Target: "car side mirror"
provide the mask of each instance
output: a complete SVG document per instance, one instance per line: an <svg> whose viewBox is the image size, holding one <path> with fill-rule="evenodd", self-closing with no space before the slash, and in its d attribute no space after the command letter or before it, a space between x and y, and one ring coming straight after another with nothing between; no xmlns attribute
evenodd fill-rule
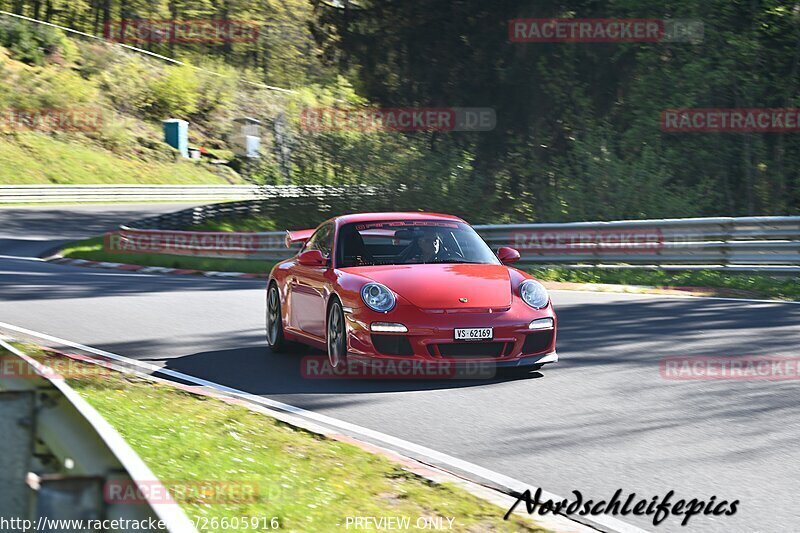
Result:
<svg viewBox="0 0 800 533"><path fill-rule="evenodd" d="M322 266L326 266L328 262L327 258L318 250L308 250L301 253L298 257L298 263L305 266L310 266L315 267Z"/></svg>
<svg viewBox="0 0 800 533"><path fill-rule="evenodd" d="M520 253L516 249L508 247L502 247L498 249L497 254L498 259L504 264L514 263L520 259Z"/></svg>

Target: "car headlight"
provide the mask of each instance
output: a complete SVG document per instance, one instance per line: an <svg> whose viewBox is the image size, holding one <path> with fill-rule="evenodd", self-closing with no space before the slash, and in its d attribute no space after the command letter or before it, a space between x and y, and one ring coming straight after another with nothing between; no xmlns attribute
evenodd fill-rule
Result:
<svg viewBox="0 0 800 533"><path fill-rule="evenodd" d="M368 283L361 288L361 297L365 304L371 309L377 312L388 312L394 308L396 301L394 294L386 287L378 283Z"/></svg>
<svg viewBox="0 0 800 533"><path fill-rule="evenodd" d="M536 309L540 309L546 307L549 301L549 296L547 291L542 284L534 280L525 280L520 285L520 296L528 305Z"/></svg>

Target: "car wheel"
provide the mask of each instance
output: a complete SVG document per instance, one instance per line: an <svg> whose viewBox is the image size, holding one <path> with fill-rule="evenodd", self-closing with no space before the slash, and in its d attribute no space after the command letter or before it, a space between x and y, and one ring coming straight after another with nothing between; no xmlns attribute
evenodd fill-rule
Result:
<svg viewBox="0 0 800 533"><path fill-rule="evenodd" d="M347 355L347 345L345 321L341 305L338 301L334 301L329 308L327 324L327 344L329 361L332 368L339 368L346 363Z"/></svg>
<svg viewBox="0 0 800 533"><path fill-rule="evenodd" d="M277 286L273 283L269 287L267 295L266 316L266 335L268 345L272 351L281 351L285 349L287 344L284 336L281 315L281 310L280 297Z"/></svg>

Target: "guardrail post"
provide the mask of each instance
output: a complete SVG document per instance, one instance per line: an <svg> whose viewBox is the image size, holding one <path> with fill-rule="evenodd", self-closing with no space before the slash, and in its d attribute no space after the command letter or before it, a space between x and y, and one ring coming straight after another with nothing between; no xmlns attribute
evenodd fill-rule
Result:
<svg viewBox="0 0 800 533"><path fill-rule="evenodd" d="M3 440L2 454L0 452L0 517L27 517L29 513L29 504L30 490L24 480L31 466L34 443L33 431L34 425L35 391L1 391L0 396L0 434Z"/></svg>
<svg viewBox="0 0 800 533"><path fill-rule="evenodd" d="M131 528L113 519L123 518L140 521L161 520L167 531L174 533L198 533L196 528L179 507L166 505L146 495L143 504L114 504L106 502L103 494L104 482L113 475L127 482L142 481L160 483L152 472L109 423L52 369L30 357L0 337L0 349L9 352L6 370L0 373L0 434L3 444L0 460L0 517L17 517L37 521L39 517L51 519L102 518L112 520L108 532L129 532ZM46 527L41 531L50 531L52 527Z"/></svg>
<svg viewBox="0 0 800 533"><path fill-rule="evenodd" d="M727 268L730 263L731 243L733 240L736 224L736 220L730 220L730 221L723 223L724 244L721 250L721 263L723 267Z"/></svg>
<svg viewBox="0 0 800 533"><path fill-rule="evenodd" d="M204 218L203 214L204 208L202 207L195 207L192 212L191 225L198 225L202 223Z"/></svg>
<svg viewBox="0 0 800 533"><path fill-rule="evenodd" d="M104 518L103 492L104 478L96 476L65 476L57 474L48 474L44 475L28 474L28 485L36 492L34 515L36 519L40 517L55 518L62 520L99 520Z"/></svg>

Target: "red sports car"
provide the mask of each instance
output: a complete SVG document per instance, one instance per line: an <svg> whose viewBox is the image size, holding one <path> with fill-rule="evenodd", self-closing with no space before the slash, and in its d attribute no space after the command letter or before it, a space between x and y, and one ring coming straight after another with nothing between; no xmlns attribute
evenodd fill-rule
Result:
<svg viewBox="0 0 800 533"><path fill-rule="evenodd" d="M274 266L267 285L266 325L268 344L274 352L295 341L327 351L331 367L337 368L351 361L423 361L427 363L478 363L534 369L559 360L555 348L557 320L547 290L527 273L506 265L520 259L518 251L502 246L496 255L465 221L450 215L417 212L352 214L327 220L314 230L288 231L286 244L304 243L297 255Z"/></svg>

